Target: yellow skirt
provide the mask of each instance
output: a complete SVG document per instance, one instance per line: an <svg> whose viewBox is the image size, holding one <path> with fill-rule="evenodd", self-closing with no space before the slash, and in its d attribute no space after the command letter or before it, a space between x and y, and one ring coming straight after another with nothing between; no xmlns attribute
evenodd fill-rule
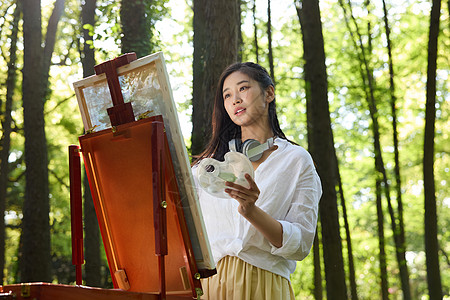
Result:
<svg viewBox="0 0 450 300"><path fill-rule="evenodd" d="M217 265L217 274L211 277L203 279L201 281L204 294L200 299L219 300L276 300L288 300L295 299L294 293L289 280L281 276L251 265L236 257L226 256L219 261Z"/></svg>

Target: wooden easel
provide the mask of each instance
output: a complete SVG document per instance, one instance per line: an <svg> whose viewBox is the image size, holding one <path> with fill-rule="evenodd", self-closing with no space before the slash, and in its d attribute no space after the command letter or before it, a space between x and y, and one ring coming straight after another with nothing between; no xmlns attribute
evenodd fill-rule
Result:
<svg viewBox="0 0 450 300"><path fill-rule="evenodd" d="M114 287L135 292L156 293L160 299L177 297L198 298L202 293L199 272L196 263L179 195L178 188L162 117L158 116L135 121L131 103L124 103L117 76L116 69L136 59L136 54L128 54L94 67L97 74L105 73L112 98L113 106L107 110L113 128L83 135L79 139L81 147L75 145L69 146L69 153L72 227L72 259L76 269L76 285L82 285L83 243L80 154L82 152L112 277ZM133 240L135 244L125 242L128 238ZM155 239L148 238L153 233Z"/></svg>

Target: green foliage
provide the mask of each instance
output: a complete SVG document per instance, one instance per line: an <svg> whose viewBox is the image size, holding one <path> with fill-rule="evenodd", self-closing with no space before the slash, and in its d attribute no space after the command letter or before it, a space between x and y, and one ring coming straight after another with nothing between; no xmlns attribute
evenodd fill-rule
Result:
<svg viewBox="0 0 450 300"><path fill-rule="evenodd" d="M291 277L291 282L296 298L301 299L314 299L313 295L314 287L314 277L313 279L314 274L313 257L312 253L302 261L297 263L296 271Z"/></svg>

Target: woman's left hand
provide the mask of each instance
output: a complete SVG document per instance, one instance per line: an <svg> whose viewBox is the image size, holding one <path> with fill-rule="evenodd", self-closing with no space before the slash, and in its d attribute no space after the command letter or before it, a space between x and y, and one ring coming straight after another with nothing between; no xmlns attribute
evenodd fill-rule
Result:
<svg viewBox="0 0 450 300"><path fill-rule="evenodd" d="M246 174L245 177L249 184L249 188L230 182L226 182L226 187L225 192L235 199L239 202L238 212L244 217L267 238L269 242L276 247L281 247L283 240L283 229L281 223L276 220L257 206L255 204L260 194L260 190L250 175Z"/></svg>
<svg viewBox="0 0 450 300"><path fill-rule="evenodd" d="M258 187L253 179L249 174L245 174L245 177L249 184L249 189L243 186L232 182L226 182L226 186L230 188L225 188L225 192L229 194L231 198L236 199L240 204L238 210L239 213L244 216L248 215L255 206L255 203L259 197L260 191Z"/></svg>

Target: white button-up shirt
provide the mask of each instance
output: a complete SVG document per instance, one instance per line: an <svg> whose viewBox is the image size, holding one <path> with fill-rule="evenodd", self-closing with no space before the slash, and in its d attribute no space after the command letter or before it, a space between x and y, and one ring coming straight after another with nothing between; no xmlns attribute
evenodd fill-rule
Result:
<svg viewBox="0 0 450 300"><path fill-rule="evenodd" d="M280 248L274 246L248 221L238 213L239 203L234 199L217 198L204 191L196 184L203 216L215 263L225 256L236 256L250 264L282 276L289 280L289 275L295 271L296 262L304 259L309 253L313 243L317 222L319 200L322 194L321 183L310 154L303 147L294 145L283 139L277 138L274 143L279 147L256 169L254 179L260 191L256 205L281 223L283 230L283 242ZM193 171L196 171L197 166L193 166Z"/></svg>

